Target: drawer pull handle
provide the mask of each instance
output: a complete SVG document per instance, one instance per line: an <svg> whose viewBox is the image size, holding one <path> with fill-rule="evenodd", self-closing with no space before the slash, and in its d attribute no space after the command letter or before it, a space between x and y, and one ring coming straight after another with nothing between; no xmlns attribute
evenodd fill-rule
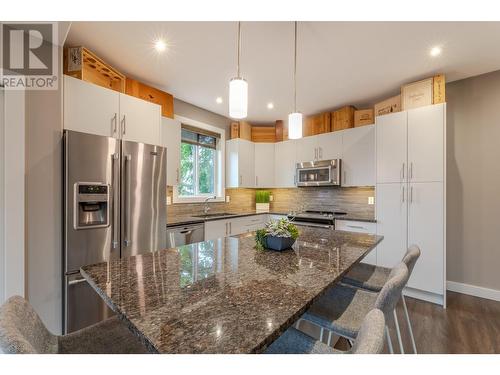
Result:
<svg viewBox="0 0 500 375"><path fill-rule="evenodd" d="M361 226L351 225L346 225L347 227L352 228L361 229L365 229L366 231L366 228Z"/></svg>

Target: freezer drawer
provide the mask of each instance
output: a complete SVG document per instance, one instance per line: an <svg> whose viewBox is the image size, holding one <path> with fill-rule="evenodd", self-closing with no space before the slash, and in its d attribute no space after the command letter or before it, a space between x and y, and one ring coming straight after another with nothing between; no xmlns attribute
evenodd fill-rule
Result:
<svg viewBox="0 0 500 375"><path fill-rule="evenodd" d="M92 288L80 274L66 276L65 285L65 325L64 329L65 333L73 332L99 322L113 316L114 312L106 305L104 301Z"/></svg>

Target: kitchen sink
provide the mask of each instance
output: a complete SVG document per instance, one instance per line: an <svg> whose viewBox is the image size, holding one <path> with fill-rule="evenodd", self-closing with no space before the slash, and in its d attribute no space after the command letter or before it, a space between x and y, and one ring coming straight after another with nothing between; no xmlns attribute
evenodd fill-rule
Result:
<svg viewBox="0 0 500 375"><path fill-rule="evenodd" d="M237 214L231 213L223 212L221 213L214 213L199 215L193 215L193 217L202 218L218 217L229 216L233 216Z"/></svg>

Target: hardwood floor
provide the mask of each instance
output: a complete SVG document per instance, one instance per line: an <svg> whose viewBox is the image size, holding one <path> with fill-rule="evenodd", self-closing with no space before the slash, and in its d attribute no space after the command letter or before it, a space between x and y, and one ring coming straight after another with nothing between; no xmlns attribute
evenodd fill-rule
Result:
<svg viewBox="0 0 500 375"><path fill-rule="evenodd" d="M447 309L431 303L418 300L407 297L406 300L416 342L417 349L419 354L494 353L500 353L500 302L475 297L453 292L447 292ZM412 353L412 347L402 306L400 302L397 310L405 353ZM299 326L301 330L319 340L319 329L302 321ZM399 347L394 322L389 323L393 345L395 353L399 353ZM334 338L332 346L341 350L346 350L348 346L346 340ZM325 332L323 340L326 344L328 336ZM388 353L387 347L384 351Z"/></svg>

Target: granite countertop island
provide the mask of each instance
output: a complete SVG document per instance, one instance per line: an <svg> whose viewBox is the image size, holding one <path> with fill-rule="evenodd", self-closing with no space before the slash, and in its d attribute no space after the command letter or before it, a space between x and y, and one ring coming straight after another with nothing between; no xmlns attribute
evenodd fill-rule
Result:
<svg viewBox="0 0 500 375"><path fill-rule="evenodd" d="M281 252L256 250L253 234L222 238L83 267L81 273L89 283L128 326L148 347L151 352L164 353L257 353L262 351L298 319L311 304L382 240L380 236L305 227L301 227L299 237L292 249Z"/></svg>

